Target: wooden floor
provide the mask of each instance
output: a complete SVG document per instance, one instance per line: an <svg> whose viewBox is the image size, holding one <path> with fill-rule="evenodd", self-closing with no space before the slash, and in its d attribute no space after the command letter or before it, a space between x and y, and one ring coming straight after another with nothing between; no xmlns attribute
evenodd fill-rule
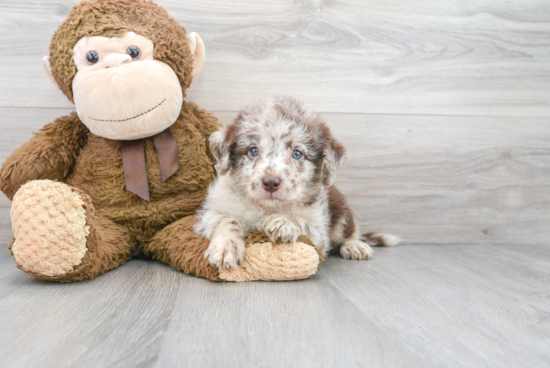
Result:
<svg viewBox="0 0 550 368"><path fill-rule="evenodd" d="M406 239L403 245L390 249L375 249L374 259L357 263L330 256L316 276L303 282L218 284L181 274L160 263L137 259L95 280L76 284L44 284L17 269L6 247L12 237L8 199L0 193L0 367L517 367L550 367L550 2L546 0L417 0L410 2L387 0L167 0L157 1L189 31L198 31L205 43L208 56L187 97L215 113L223 123L231 121L241 107L271 94L293 95L321 114L348 149L348 159L336 183L348 198L363 229L391 232ZM51 37L77 0L0 0L0 163L45 124L75 108L53 85L42 70L41 58L47 54Z"/></svg>
<svg viewBox="0 0 550 368"><path fill-rule="evenodd" d="M73 284L56 284L40 281L16 269L7 250L0 251L0 354L3 367L544 367L550 366L550 320L549 316L550 248L536 245L510 246L473 245L421 246L408 245L403 247L375 249L375 255L369 262L345 261L338 257L330 257L316 276L304 281L275 283L263 282L220 284L182 274L162 264L144 260L135 260L92 281Z"/></svg>

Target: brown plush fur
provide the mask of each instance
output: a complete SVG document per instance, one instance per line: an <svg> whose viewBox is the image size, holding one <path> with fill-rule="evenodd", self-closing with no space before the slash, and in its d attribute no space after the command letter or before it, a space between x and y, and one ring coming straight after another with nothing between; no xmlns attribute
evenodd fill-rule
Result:
<svg viewBox="0 0 550 368"><path fill-rule="evenodd" d="M29 180L50 179L66 183L79 192L87 207L87 225L91 227L86 246L88 250L81 263L67 274L52 277L36 276L48 280L66 282L88 279L121 265L134 256L145 256L157 259L187 273L219 281L217 270L201 257L209 244L206 240L193 233L194 213L205 197L207 187L215 178L214 161L207 144L208 137L221 126L213 115L199 108L196 104L187 102L183 106L180 116L170 128L178 143L181 168L162 184L157 154L151 139L146 139L145 154L151 201L146 202L125 189L120 142L99 137L89 132L74 112L47 125L29 141L7 158L0 171L0 189L11 199L19 188ZM184 29L160 7L148 1L138 0L92 0L76 5L54 36L50 47L52 72L62 91L72 100L71 82L77 70L72 60L72 50L77 41L83 36L99 36L114 37L129 31L148 37L155 43L155 58L164 62L173 68L179 79L184 93L191 83L192 57L186 42Z"/></svg>
<svg viewBox="0 0 550 368"><path fill-rule="evenodd" d="M178 220L156 233L145 250L145 255L154 259L158 260L184 272L215 281L224 281L219 278L219 270L215 267L211 266L203 256L209 244L205 239L193 232L192 228L195 221L195 216L190 216Z"/></svg>
<svg viewBox="0 0 550 368"><path fill-rule="evenodd" d="M207 144L209 136L220 127L215 117L192 103L184 102L180 115L170 129L177 142L181 168L172 176L162 183L156 149L151 138L145 140L145 159L151 201L145 201L127 190L125 184L120 141L106 139L92 134L74 113L57 119L40 130L36 135L7 158L0 170L0 189L11 199L26 182L42 179L54 180L66 184L69 192L77 194L84 204L87 229L86 252L80 262L65 274L50 276L35 273L18 265L23 270L39 278L50 281L69 282L89 279L121 265L133 257L146 257L156 259L184 272L221 282L219 270L202 257L209 245L207 240L194 233L195 211L205 198L207 187L215 179L214 158ZM50 48L50 62L53 75L63 93L72 101L72 82L77 70L72 59L73 46L84 36L116 37L130 31L148 38L154 42L154 57L170 66L177 75L184 95L192 80L192 56L186 41L185 30L159 6L144 0L92 0L76 5L54 36ZM316 271L318 263L316 259L308 264L299 261L288 273L285 264L274 267L269 261L265 270L259 265L259 270L268 272L268 279L290 279L293 274L309 276ZM292 250L279 252L283 259L294 254ZM14 239L12 250L15 254L19 246ZM272 254L261 251L269 258Z"/></svg>
<svg viewBox="0 0 550 368"><path fill-rule="evenodd" d="M73 8L68 17L60 26L53 36L50 48L50 61L53 75L62 90L69 100L73 101L72 82L77 70L72 58L73 47L82 37L93 36L116 37L120 36L127 32L132 31L153 41L154 45L154 58L167 64L175 71L182 86L184 98L186 89L192 84L192 56L186 42L186 30L170 16L164 9L150 1L140 0L91 0L79 3Z"/></svg>
<svg viewBox="0 0 550 368"><path fill-rule="evenodd" d="M144 201L126 190L119 142L102 138L89 133L74 113L46 126L28 142L17 150L6 160L0 172L0 187L11 200L18 188L29 180L42 179L52 179L64 182L75 188L87 205L87 225L91 227L87 242L88 250L80 265L67 274L54 277L36 276L43 279L66 282L88 279L123 264L133 256L148 256L166 263L182 271L218 281L218 270L201 257L208 246L208 241L193 233L194 212L204 199L208 185L215 177L212 158L206 143L209 135L219 127L216 118L198 107L193 103L186 103L178 119L171 129L178 143L181 167L171 178L162 184L156 151L151 140L147 140L145 150L151 202Z"/></svg>

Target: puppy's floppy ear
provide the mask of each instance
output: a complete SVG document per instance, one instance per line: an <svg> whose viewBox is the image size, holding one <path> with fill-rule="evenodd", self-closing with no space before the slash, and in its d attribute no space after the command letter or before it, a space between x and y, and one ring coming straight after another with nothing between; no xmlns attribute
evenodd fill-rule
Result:
<svg viewBox="0 0 550 368"><path fill-rule="evenodd" d="M215 168L220 176L226 174L230 170L232 162L231 161L231 152L235 143L237 124L234 122L213 133L210 137L209 140L210 149L217 161Z"/></svg>
<svg viewBox="0 0 550 368"><path fill-rule="evenodd" d="M322 176L322 181L325 186L330 186L334 183L336 176L336 172L341 164L343 163L345 156L345 149L342 144L335 139L330 132L326 126L324 130L325 139L325 143L323 151Z"/></svg>

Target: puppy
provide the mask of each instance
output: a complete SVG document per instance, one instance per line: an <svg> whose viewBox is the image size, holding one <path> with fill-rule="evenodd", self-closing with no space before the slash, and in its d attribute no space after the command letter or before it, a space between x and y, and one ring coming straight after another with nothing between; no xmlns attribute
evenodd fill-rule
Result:
<svg viewBox="0 0 550 368"><path fill-rule="evenodd" d="M242 111L233 123L212 134L209 141L211 150L217 161L218 178L209 189L207 198L198 214L195 231L211 241L204 257L216 267L235 268L239 267L245 251L245 233L254 229L264 231L273 242L295 242L300 235L307 235L325 257L331 249L339 250L343 258L360 260L370 258L373 252L367 241L375 245L390 246L397 245L399 238L389 235L372 233L361 236L353 215L343 196L333 184L336 170L343 160L345 152L344 147L336 140L318 115L311 113L296 99L285 97L274 97Z"/></svg>

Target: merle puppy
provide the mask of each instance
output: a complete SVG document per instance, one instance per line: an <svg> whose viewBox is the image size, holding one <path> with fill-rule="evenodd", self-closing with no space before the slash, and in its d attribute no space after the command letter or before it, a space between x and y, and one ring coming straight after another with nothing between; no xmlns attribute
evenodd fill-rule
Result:
<svg viewBox="0 0 550 368"><path fill-rule="evenodd" d="M198 214L195 232L211 240L205 256L211 264L218 267L234 268L239 266L245 251L244 233L254 229L263 230L273 242L295 242L300 235L307 235L325 257L331 249L339 251L343 258L360 260L370 258L373 252L367 241L374 245L391 246L398 244L399 238L390 235L370 233L362 236L344 197L333 184L336 170L343 160L345 152L344 147L336 140L317 114L310 112L297 100L287 97L273 97L241 112L234 122L210 136L210 147L217 161L218 178L209 189L207 198Z"/></svg>

